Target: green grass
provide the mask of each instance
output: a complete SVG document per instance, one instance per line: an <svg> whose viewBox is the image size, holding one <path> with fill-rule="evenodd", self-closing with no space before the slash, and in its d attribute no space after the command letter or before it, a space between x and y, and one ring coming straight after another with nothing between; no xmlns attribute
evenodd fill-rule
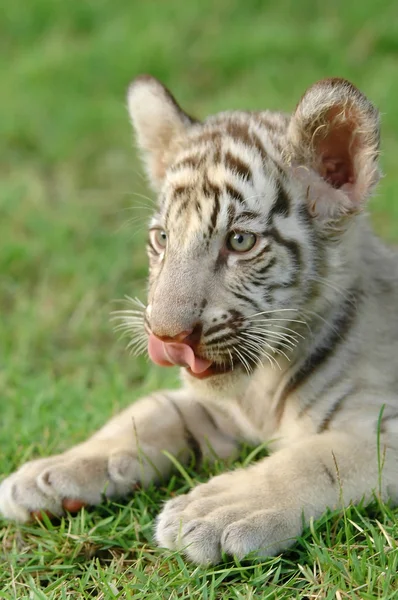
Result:
<svg viewBox="0 0 398 600"><path fill-rule="evenodd" d="M370 207L376 230L388 241L398 242L398 123L397 98L398 10L395 0L351 2L224 0L183 1L121 0L15 0L4 6L0 27L1 117L0 122L1 166L0 191L0 395L1 399L0 472L5 475L29 458L64 449L82 439L122 407L149 390L178 384L175 370L161 370L129 357L112 332L108 314L124 294L144 296L146 265L144 250L145 201L139 194L148 194L132 144L125 106L125 91L131 77L146 71L164 80L190 112L200 116L226 108L269 108L291 110L307 86L319 78L336 75L349 78L365 91L383 112L383 169L386 174ZM207 570L184 563L181 557L156 549L152 540L152 520L168 495L187 491L187 482L179 476L157 489L142 491L124 506L113 503L54 524L48 523L19 527L3 523L0 532L0 599L164 598L243 599L259 598L388 599L398 597L397 511L381 505L330 514L306 531L290 553L273 559L239 564L231 562ZM203 480L207 474L190 470L190 477Z"/></svg>

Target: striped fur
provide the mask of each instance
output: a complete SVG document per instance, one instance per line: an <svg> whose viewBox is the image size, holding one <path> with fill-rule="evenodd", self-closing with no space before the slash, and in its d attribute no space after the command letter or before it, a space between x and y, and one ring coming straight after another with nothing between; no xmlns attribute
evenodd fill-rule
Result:
<svg viewBox="0 0 398 600"><path fill-rule="evenodd" d="M63 498L76 498L90 504L100 502L103 491L110 497L125 495L138 482L144 485L173 469L163 450L178 456L181 463L215 456L233 458L241 441L268 443L273 455L248 468L224 474L167 503L157 522L156 537L161 546L183 550L192 561L204 564L219 561L222 551L242 557L253 550L262 555L275 554L290 546L306 522L321 515L327 507L371 498L373 492L398 501L398 315L398 258L371 233L363 207L378 178L379 124L377 109L350 83L337 79L321 81L307 91L292 115L268 112L225 112L200 122L188 116L161 83L147 76L136 79L129 90L129 110L151 183L158 192L159 203L149 228L164 230L168 243L160 249L151 234L148 246L150 272L147 307L134 307L122 315L121 327L135 335L130 342L137 353L145 349L147 331L168 339L188 330L195 330L197 355L212 360L218 373L200 381L182 368L182 390L156 394L129 407L86 442L60 456L30 462L0 485L0 511L7 517L26 521L31 511L43 509L60 514ZM254 233L257 241L247 253L232 252L227 242L232 231Z"/></svg>

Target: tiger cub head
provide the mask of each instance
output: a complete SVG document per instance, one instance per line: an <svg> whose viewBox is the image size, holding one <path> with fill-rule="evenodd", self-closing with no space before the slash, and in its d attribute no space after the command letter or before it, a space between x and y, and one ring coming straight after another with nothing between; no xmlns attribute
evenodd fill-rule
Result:
<svg viewBox="0 0 398 600"><path fill-rule="evenodd" d="M364 220L361 210L378 179L379 119L377 111L362 93L349 82L341 79L324 79L307 90L292 115L269 111L249 112L237 111L223 112L199 122L184 112L170 93L160 82L149 76L141 76L131 84L128 95L128 108L149 179L158 196L157 210L150 223L148 246L150 265L149 287L145 321L150 356L158 364L183 366L188 379L199 379L214 387L245 377L264 364L283 370L303 350L317 324L311 314L324 318L341 300L340 290L348 290L352 282Z"/></svg>

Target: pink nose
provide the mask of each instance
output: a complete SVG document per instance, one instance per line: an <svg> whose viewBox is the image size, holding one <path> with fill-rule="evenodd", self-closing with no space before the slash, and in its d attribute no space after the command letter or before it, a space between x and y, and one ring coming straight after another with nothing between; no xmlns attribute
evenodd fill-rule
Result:
<svg viewBox="0 0 398 600"><path fill-rule="evenodd" d="M156 335L155 331L153 334L163 342L166 343L177 343L186 342L187 338L189 338L189 337L193 331L193 329L189 329L191 330L182 331L174 336Z"/></svg>
<svg viewBox="0 0 398 600"><path fill-rule="evenodd" d="M196 324L192 329L186 330L180 332L175 335L158 335L155 331L151 331L155 336L165 344L176 343L183 343L192 347L195 348L198 344L200 340L203 328L201 324Z"/></svg>

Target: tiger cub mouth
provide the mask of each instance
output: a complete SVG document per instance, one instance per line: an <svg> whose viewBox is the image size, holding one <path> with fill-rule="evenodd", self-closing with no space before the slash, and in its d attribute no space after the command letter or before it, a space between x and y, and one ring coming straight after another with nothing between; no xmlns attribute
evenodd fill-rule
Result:
<svg viewBox="0 0 398 600"><path fill-rule="evenodd" d="M148 352L151 359L154 363L163 366L178 366L185 367L192 376L199 379L203 379L212 376L227 373L233 369L234 364L220 364L208 359L203 358L196 354L192 346L187 343L179 342L165 342L151 333L148 340Z"/></svg>

